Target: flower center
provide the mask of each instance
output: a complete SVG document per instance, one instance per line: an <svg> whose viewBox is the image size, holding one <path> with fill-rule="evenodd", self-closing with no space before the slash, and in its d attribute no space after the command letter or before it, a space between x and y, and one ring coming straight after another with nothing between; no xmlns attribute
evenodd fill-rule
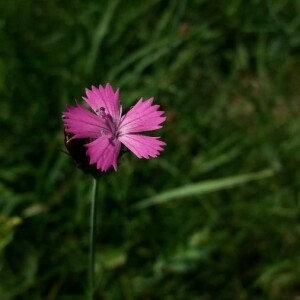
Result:
<svg viewBox="0 0 300 300"><path fill-rule="evenodd" d="M106 121L107 127L108 127L110 132L112 135L111 139L113 140L118 137L117 136L118 134L117 125L114 121L111 115L105 112L105 108L103 107L101 107L96 110L97 115L102 119ZM107 134L107 130L103 129L101 129L101 136L102 136Z"/></svg>

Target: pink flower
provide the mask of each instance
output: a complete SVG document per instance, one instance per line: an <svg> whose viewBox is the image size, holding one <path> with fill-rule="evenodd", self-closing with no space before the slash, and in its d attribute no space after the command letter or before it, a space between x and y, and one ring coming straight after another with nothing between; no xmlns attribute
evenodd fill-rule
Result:
<svg viewBox="0 0 300 300"><path fill-rule="evenodd" d="M117 171L117 161L122 143L139 158L144 158L157 157L163 149L165 143L158 137L147 136L139 133L146 131L150 131L158 129L163 126L159 125L165 121L164 111L159 110L159 105L152 105L153 98L146 100L141 99L126 113L122 116L122 107L119 102L119 89L114 91L109 83L104 87L100 85L99 88L92 86L91 90L86 89L86 97L83 98L91 108L92 112L77 102L75 107L68 105L67 110L63 115L63 120L66 132L72 135L72 139L87 139L91 141L84 145L87 149L86 153L90 160L90 164L96 164L97 168L102 171L106 171L112 166Z"/></svg>

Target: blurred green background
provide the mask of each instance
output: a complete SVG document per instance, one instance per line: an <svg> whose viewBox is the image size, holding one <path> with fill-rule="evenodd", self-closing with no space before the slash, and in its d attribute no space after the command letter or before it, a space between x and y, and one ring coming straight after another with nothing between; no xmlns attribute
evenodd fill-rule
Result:
<svg viewBox="0 0 300 300"><path fill-rule="evenodd" d="M148 0L73 1L43 0L1 0L0 5L0 163L0 300L19 299L86 299L88 254L89 214L92 178L77 170L64 148L61 114L67 104L84 96L84 88L110 82L114 88L120 87L122 105L128 108L140 97L154 97L166 112L168 120L159 133L167 143L166 149L158 159L140 160L130 153L121 158L118 171L105 175L100 184L100 202L96 257L98 285L97 299L204 299L300 299L300 103L300 0L226 0L215 1L203 0L176 1Z"/></svg>

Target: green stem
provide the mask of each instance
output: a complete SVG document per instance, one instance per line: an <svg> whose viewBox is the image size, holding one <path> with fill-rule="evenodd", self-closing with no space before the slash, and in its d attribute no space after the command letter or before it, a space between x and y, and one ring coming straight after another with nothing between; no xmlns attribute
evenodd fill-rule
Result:
<svg viewBox="0 0 300 300"><path fill-rule="evenodd" d="M90 300L94 300L95 284L95 244L96 228L96 224L97 206L98 198L97 200L98 190L98 180L94 178L93 185L93 189L91 202L90 223L90 239L89 260L89 276L90 284L89 286Z"/></svg>

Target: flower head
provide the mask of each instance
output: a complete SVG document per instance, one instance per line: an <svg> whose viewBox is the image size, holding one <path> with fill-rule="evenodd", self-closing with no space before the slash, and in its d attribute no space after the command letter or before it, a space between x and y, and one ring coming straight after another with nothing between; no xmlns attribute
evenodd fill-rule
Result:
<svg viewBox="0 0 300 300"><path fill-rule="evenodd" d="M165 143L158 137L147 136L139 133L154 130L161 128L161 124L165 121L164 111L159 110L159 105L152 105L153 97L146 100L141 99L126 113L122 115L122 108L119 102L119 90L114 91L109 83L104 87L100 85L99 88L92 86L91 90L86 89L86 97L83 98L92 110L89 110L82 105L76 102L76 106L67 105L67 111L62 115L66 133L72 135L72 139L87 139L85 146L87 149L86 153L89 158L89 164L96 164L97 170L106 171L112 166L117 171L117 162L120 152L122 144L134 153L139 158L144 158L157 157L162 150Z"/></svg>

